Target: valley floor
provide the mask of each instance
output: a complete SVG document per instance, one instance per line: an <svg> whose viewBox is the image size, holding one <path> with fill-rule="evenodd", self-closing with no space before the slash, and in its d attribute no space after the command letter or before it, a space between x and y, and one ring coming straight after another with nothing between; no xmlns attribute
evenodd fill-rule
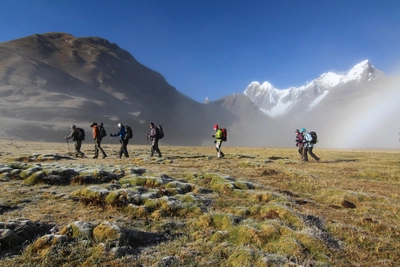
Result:
<svg viewBox="0 0 400 267"><path fill-rule="evenodd" d="M356 150L332 150L315 148L314 152L321 158L320 162L302 162L295 148L252 148L222 147L226 157L218 160L212 143L207 147L177 147L160 145L163 157L149 157L150 146L127 145L131 158L117 158L118 144L103 144L108 157L93 159L94 145L86 141L81 148L86 157L72 158L73 144L2 140L0 142L0 184L3 192L0 201L0 223L7 233L21 234L8 226L23 219L41 225L41 235L24 236L26 242L12 244L1 238L0 266L57 266L61 261L66 266L367 266L397 266L400 261L400 151ZM110 239L103 234L98 235L98 227L109 223L120 229L119 236ZM84 237L72 231L75 222L84 222L90 225L91 233ZM64 234L69 241L37 243L45 235L54 238Z"/></svg>

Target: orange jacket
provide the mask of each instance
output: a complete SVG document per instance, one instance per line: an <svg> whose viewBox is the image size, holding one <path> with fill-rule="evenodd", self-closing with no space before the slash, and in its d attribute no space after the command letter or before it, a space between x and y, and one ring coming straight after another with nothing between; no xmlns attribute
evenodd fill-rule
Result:
<svg viewBox="0 0 400 267"><path fill-rule="evenodd" d="M95 125L92 127L92 131L93 139L97 139L99 136L99 132L98 127L99 126Z"/></svg>

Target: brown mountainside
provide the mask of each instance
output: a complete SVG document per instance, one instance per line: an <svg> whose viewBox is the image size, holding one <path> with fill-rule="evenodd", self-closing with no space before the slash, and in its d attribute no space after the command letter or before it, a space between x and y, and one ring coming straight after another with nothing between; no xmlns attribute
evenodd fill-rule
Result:
<svg viewBox="0 0 400 267"><path fill-rule="evenodd" d="M146 143L145 133L149 131L149 122L163 125L166 135L163 140L168 144L189 145L198 145L211 138L213 124L218 123L226 128L241 129L249 128L253 120L272 121L268 116L256 111L256 107L249 100L243 98L234 100L241 104L232 105L226 100L217 101L206 105L197 102L178 92L175 88L168 84L163 76L141 64L128 52L117 45L101 38L95 37L76 38L68 33L49 33L34 35L0 44L0 117L1 125L0 136L31 140L62 141L62 137L69 133L70 124L74 124L85 129L90 136L89 126L92 121L103 122L109 132L116 132L118 122L131 125L134 131L134 143ZM231 131L231 145L237 142L243 145L249 144L246 135L241 135L244 131Z"/></svg>

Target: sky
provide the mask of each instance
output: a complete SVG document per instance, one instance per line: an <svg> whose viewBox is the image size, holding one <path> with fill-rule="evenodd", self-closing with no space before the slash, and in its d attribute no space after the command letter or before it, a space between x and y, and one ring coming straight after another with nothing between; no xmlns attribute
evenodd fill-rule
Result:
<svg viewBox="0 0 400 267"><path fill-rule="evenodd" d="M338 73L347 72L355 65L367 59L377 68L389 75L397 73L400 69L400 1L395 0L213 0L29 0L1 0L0 17L0 43L40 33L55 32L65 32L77 37L97 36L108 40L126 50L142 64L162 74L169 84L196 101L203 102L206 97L213 101L235 93L242 93L252 81L267 82L279 89L301 86L329 71Z"/></svg>

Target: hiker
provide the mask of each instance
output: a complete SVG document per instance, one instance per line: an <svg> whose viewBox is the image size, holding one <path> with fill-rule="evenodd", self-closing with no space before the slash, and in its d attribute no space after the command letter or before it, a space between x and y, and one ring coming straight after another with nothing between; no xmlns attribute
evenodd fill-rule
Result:
<svg viewBox="0 0 400 267"><path fill-rule="evenodd" d="M214 130L216 131L215 135L212 135L213 139L214 137L215 139L214 143L216 144L215 146L217 153L218 158L221 158L225 156L225 155L221 150L221 148L223 140L223 136L222 131L216 123L214 126Z"/></svg>
<svg viewBox="0 0 400 267"><path fill-rule="evenodd" d="M95 154L93 158L98 158L98 154L99 150L101 151L103 155L103 159L107 157L107 154L106 154L101 146L102 136L101 138L99 127L98 127L96 122L94 122L89 126L93 128L92 129L93 140L95 144Z"/></svg>
<svg viewBox="0 0 400 267"><path fill-rule="evenodd" d="M119 140L121 144L121 145L118 156L120 158L121 158L123 153L126 158L129 158L127 147L128 141L129 143L129 138L126 137L126 131L124 126L122 123L118 123L118 126L119 130L116 134L112 134L111 132L110 136L113 137L119 136Z"/></svg>
<svg viewBox="0 0 400 267"><path fill-rule="evenodd" d="M162 157L161 152L158 146L159 136L159 129L156 127L155 126L153 122L151 122L150 125L150 134L145 135L152 140L151 147L151 152L150 156L151 158L154 154L154 152L157 152L159 157Z"/></svg>
<svg viewBox="0 0 400 267"><path fill-rule="evenodd" d="M67 141L68 143L68 139L72 139L74 141L75 149L75 157L78 158L79 156L82 157L84 156L84 153L80 151L83 138L80 132L76 126L72 124L71 129L71 134L67 137L66 135L65 138Z"/></svg>
<svg viewBox="0 0 400 267"><path fill-rule="evenodd" d="M303 161L307 162L308 160L308 152L317 162L320 160L313 152L313 148L314 144L312 142L311 144L312 138L312 136L307 132L305 128L302 128L300 131L304 138L303 143L304 143L303 160Z"/></svg>
<svg viewBox="0 0 400 267"><path fill-rule="evenodd" d="M303 150L304 144L303 142L304 138L302 133L300 133L299 129L296 129L295 132L296 136L295 143L296 141L296 145L298 148L298 152L303 160L304 157L303 156Z"/></svg>

